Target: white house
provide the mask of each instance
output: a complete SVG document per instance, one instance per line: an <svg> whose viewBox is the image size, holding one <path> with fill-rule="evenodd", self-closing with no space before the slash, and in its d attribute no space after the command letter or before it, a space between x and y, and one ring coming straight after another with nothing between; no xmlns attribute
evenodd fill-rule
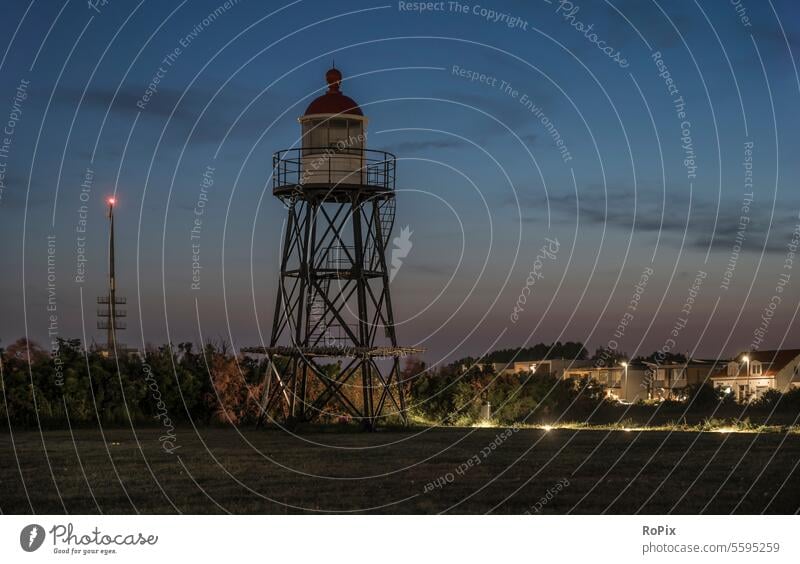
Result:
<svg viewBox="0 0 800 564"><path fill-rule="evenodd" d="M794 388L800 387L800 349L788 349L786 350L758 351L744 353L728 363L724 370L711 377L714 386L734 395L737 401L742 402L751 401L758 398L769 389L776 389L782 393Z"/></svg>

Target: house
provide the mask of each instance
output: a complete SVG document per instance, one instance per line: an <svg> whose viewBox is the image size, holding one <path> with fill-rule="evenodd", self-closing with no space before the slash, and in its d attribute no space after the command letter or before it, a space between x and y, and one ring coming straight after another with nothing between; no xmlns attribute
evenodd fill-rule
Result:
<svg viewBox="0 0 800 564"><path fill-rule="evenodd" d="M609 396L624 402L653 399L685 399L685 388L711 381L711 377L719 370L720 364L724 365L726 361L704 360L693 359L685 363L660 364L651 362L632 362L627 365L594 367L567 370L564 377L583 378L590 377L605 386Z"/></svg>
<svg viewBox="0 0 800 564"><path fill-rule="evenodd" d="M648 366L643 363L633 363L615 366L592 366L577 368L573 367L564 371L563 378L583 379L590 378L605 386L608 397L627 403L633 403L639 400L646 400L649 396L649 378L650 370Z"/></svg>
<svg viewBox="0 0 800 564"><path fill-rule="evenodd" d="M633 402L639 399L671 399L682 400L686 398L686 389L707 383L734 395L736 401L745 402L757 399L769 389L776 389L783 392L800 387L800 348L785 350L759 351L741 354L734 360L714 360L692 359L684 363L659 364L651 362L631 363L627 366L572 368L564 371L563 378L592 378L606 387L609 396L624 402Z"/></svg>
<svg viewBox="0 0 800 564"><path fill-rule="evenodd" d="M781 392L785 392L800 387L800 349L788 349L786 350L756 351L741 354L734 360L728 362L724 368L713 375L711 379L715 387L733 394L738 402L747 402L757 399L769 389L776 389Z"/></svg>
<svg viewBox="0 0 800 564"><path fill-rule="evenodd" d="M645 362L649 369L649 391L651 399L685 399L686 388L713 382L711 377L717 374L728 362L724 360L711 360L691 359L684 363L674 363L664 364Z"/></svg>
<svg viewBox="0 0 800 564"><path fill-rule="evenodd" d="M546 374L558 377L563 379L565 371L592 366L592 361L587 360L567 359L560 358L558 359L543 359L518 361L503 363L493 363L477 364L483 371L491 369L493 373L509 375L517 374L521 375L534 374L542 375Z"/></svg>

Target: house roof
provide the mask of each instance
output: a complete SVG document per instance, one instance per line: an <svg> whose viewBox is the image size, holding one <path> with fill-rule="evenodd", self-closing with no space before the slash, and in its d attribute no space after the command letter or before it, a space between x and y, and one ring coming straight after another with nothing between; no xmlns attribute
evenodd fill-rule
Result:
<svg viewBox="0 0 800 564"><path fill-rule="evenodd" d="M592 364L582 366L574 366L568 367L568 370L597 371L624 371L625 367L619 364L604 366L599 366ZM649 366L645 363L631 361L628 365L628 370L646 370Z"/></svg>
<svg viewBox="0 0 800 564"><path fill-rule="evenodd" d="M726 374L727 366L730 361L726 359L694 359L694 358L684 363L675 363L661 364L646 362L646 364L653 369L699 371L707 377L716 377Z"/></svg>
<svg viewBox="0 0 800 564"><path fill-rule="evenodd" d="M661 368L685 368L701 366L702 367L711 367L718 365L726 364L730 361L726 359L713 360L705 359L690 359L689 361L685 362L659 363L647 361L643 361L645 365Z"/></svg>
<svg viewBox="0 0 800 564"><path fill-rule="evenodd" d="M770 367L764 371L764 375L773 375L780 371L800 355L800 349L786 349L782 350L767 350L753 351L745 354L750 358L750 361L757 361Z"/></svg>

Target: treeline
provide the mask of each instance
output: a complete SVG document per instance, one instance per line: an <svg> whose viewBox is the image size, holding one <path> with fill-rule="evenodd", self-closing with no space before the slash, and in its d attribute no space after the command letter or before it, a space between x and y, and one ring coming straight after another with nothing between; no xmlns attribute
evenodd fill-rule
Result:
<svg viewBox="0 0 800 564"><path fill-rule="evenodd" d="M412 400L411 413L426 421L442 424L469 425L479 423L483 417L482 408L489 404L492 421L501 424L541 424L561 422L582 422L588 424L618 424L623 421L633 425L660 425L680 423L701 424L710 418L777 424L796 425L800 407L800 387L781 394L778 390L768 390L759 398L746 404L737 404L733 397L707 383L686 389L685 400L640 401L635 405L624 405L606 397L605 386L593 380L560 379L549 374L495 374L490 365L481 370L476 366L464 373L465 362L461 360L436 370L426 370L422 362L410 363L404 372Z"/></svg>
<svg viewBox="0 0 800 564"><path fill-rule="evenodd" d="M404 371L411 398L411 413L429 422L444 424L467 425L478 423L483 416L482 410L484 405L489 404L492 421L503 424L533 424L559 417L563 420L585 419L603 403L607 403L604 387L592 380L564 380L548 374L495 374L491 367L482 370L476 366L464 372L462 367L468 365L462 360L434 371L426 370L421 362L409 362Z"/></svg>
<svg viewBox="0 0 800 564"><path fill-rule="evenodd" d="M56 355L22 338L0 353L2 384L0 403L0 425L53 427L130 424L177 424L191 420L198 424L253 424L259 417L266 361L235 355L224 343L208 345L197 351L191 343L150 347L141 354L108 355L98 350L84 350L79 340L61 340ZM562 421L615 420L632 408L608 400L603 386L592 380L567 380L544 374L495 374L490 364L481 369L472 359L463 359L431 370L420 359L410 358L402 366L401 375L411 421L461 425L480 423L489 404L493 422L504 424ZM730 397L708 384L689 391L688 396L695 418L721 410L736 418L743 408ZM502 349L488 356L493 362L507 362L514 358L542 358L548 351L550 357L585 358L587 352L581 343L541 344L525 349ZM750 413L800 413L800 388L784 394L771 390L745 408ZM351 421L339 406L332 403L324 408L322 423ZM681 416L687 403L671 401L658 404L659 414ZM358 385L343 388L354 406L364 401ZM309 380L309 397L316 397L324 384L315 378ZM329 378L336 378L341 369L340 363L321 366ZM630 413L654 413L655 405L640 405ZM270 415L280 419L280 406L276 405ZM594 356L606 354L599 348Z"/></svg>
<svg viewBox="0 0 800 564"><path fill-rule="evenodd" d="M530 359L564 359L583 360L587 358L588 353L583 344L579 342L557 342L550 344L541 343L528 347L500 349L491 352L479 359L469 357L458 361L462 364L470 364L474 362L489 363L503 363L517 360L522 361Z"/></svg>
<svg viewBox="0 0 800 564"><path fill-rule="evenodd" d="M56 355L32 342L21 339L0 352L2 364L2 397L0 403L0 422L12 421L12 425L58 427L96 425L114 425L168 422L174 424L190 421L201 424L218 423L253 424L259 416L266 360L235 355L225 344L209 344L199 351L190 343L149 347L142 353L109 355L100 350L84 350L79 340L59 340ZM580 412L593 409L603 397L603 389L594 382L575 383L543 375L521 380L518 375L500 375L474 368L463 373L467 358L432 371L416 358L405 361L401 374L410 414L414 419L443 424L467 424L480 420L482 404L492 403L492 418L499 422L521 422L571 409ZM488 356L495 362L509 361L516 355L542 356L549 351L552 357L584 357L587 353L580 342L550 345L541 344L522 350L499 350ZM323 422L350 421L337 404L325 406ZM352 403L358 407L363 400L359 387L353 386L344 389ZM341 367L338 363L322 366L329 378L336 378ZM314 397L323 384L313 377L309 382L309 395ZM280 417L278 405L270 415Z"/></svg>
<svg viewBox="0 0 800 564"><path fill-rule="evenodd" d="M52 355L34 343L21 339L0 352L2 363L2 397L0 401L0 422L11 421L13 425L32 426L56 426L92 424L98 422L105 424L142 423L169 420L176 423L190 419L199 423L222 422L241 423L254 420L258 411L258 399L261 388L259 363L253 359L232 356L224 345L209 345L196 352L191 343L150 348L142 354L107 355L98 350L84 350L79 340L59 340L58 354Z"/></svg>

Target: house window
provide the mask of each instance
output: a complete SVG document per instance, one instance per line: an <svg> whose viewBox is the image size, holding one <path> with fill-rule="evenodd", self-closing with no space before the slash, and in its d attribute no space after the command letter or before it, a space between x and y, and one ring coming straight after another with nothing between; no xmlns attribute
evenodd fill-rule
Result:
<svg viewBox="0 0 800 564"><path fill-rule="evenodd" d="M738 363L736 362L731 362L728 364L728 368L727 370L728 376L734 377L737 376L740 368Z"/></svg>
<svg viewBox="0 0 800 564"><path fill-rule="evenodd" d="M760 362L751 362L751 374L754 375L760 375L762 372L762 366Z"/></svg>

